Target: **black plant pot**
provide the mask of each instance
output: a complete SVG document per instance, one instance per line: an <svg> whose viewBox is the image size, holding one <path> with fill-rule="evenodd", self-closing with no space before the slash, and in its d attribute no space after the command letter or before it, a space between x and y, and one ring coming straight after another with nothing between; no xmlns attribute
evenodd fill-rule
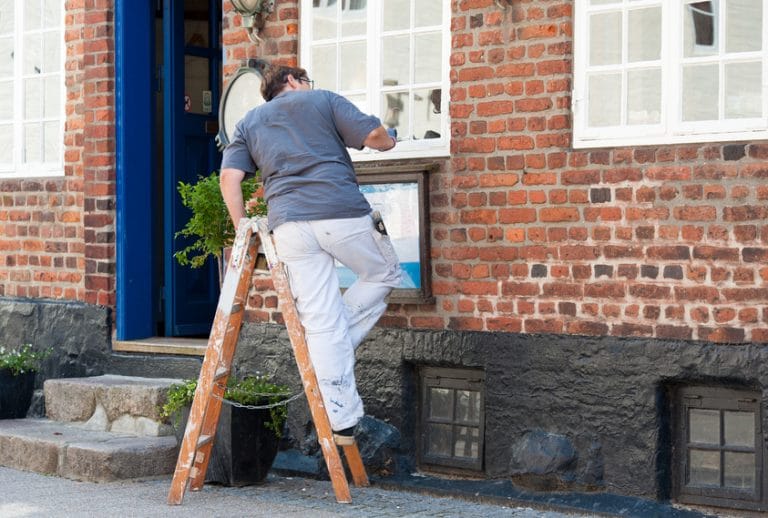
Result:
<svg viewBox="0 0 768 518"><path fill-rule="evenodd" d="M206 482L213 482L236 487L260 484L266 477L278 452L279 440L277 434L265 425L271 422L270 410L266 409L252 410L223 404L211 456L206 475ZM185 428L189 409L182 416L182 425L178 428L177 438L182 439Z"/></svg>
<svg viewBox="0 0 768 518"><path fill-rule="evenodd" d="M0 419L18 419L26 417L27 412L30 406L34 390L35 372L26 372L15 376L10 369L0 369Z"/></svg>

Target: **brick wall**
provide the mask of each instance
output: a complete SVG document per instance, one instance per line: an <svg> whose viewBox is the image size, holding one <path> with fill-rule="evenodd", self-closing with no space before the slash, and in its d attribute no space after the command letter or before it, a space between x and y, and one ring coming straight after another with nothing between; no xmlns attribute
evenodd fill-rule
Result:
<svg viewBox="0 0 768 518"><path fill-rule="evenodd" d="M66 4L65 31L66 53L65 69L66 95L66 121L64 139L64 176L39 178L0 180L0 296L80 300L91 303L109 305L114 304L114 200L115 186L114 163L114 46L112 0L68 0Z"/></svg>
<svg viewBox="0 0 768 518"><path fill-rule="evenodd" d="M768 142L756 142L584 150L571 150L572 1L496 2L492 0L456 0L452 2L451 99L451 157L430 180L433 305L392 305L382 325L420 328L647 337L724 342L768 342ZM248 44L231 11L226 16L227 57L235 61L254 56L293 64L297 51L297 1L279 1L265 28L261 47ZM280 320L268 279L256 279L250 300L252 320Z"/></svg>

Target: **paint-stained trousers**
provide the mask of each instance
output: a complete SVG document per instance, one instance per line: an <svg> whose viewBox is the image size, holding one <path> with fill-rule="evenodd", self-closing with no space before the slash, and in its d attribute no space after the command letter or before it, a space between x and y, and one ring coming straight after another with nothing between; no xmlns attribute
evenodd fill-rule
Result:
<svg viewBox="0 0 768 518"><path fill-rule="evenodd" d="M300 319L305 329L309 353L315 369L323 399L333 430L338 431L355 425L363 415L363 404L357 390L354 371L356 349L386 309L385 297L400 284L402 274L396 254L388 237L379 233L374 227L372 217L368 215L358 218L334 219L283 223L273 231L278 256L285 265ZM357 274L357 281L341 295L334 259L338 260Z"/></svg>

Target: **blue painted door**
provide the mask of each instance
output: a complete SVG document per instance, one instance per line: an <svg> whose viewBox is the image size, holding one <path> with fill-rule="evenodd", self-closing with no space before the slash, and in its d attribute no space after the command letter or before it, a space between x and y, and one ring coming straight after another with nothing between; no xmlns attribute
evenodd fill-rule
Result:
<svg viewBox="0 0 768 518"><path fill-rule="evenodd" d="M221 76L220 19L220 0L164 0L163 18L165 78L164 91L165 106L164 113L164 278L165 336L184 336L207 335L211 327L219 293L216 263L212 258L204 267L197 269L179 265L173 256L174 252L188 246L190 241L175 238L175 234L186 224L192 213L182 205L177 189L179 182L195 182L200 175L206 176L219 167L221 157L214 142L217 131L217 118Z"/></svg>

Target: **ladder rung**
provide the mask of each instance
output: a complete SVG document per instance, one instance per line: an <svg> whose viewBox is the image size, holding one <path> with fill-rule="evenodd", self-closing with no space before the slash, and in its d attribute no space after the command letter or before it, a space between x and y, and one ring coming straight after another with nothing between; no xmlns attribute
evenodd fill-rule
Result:
<svg viewBox="0 0 768 518"><path fill-rule="evenodd" d="M224 377L229 375L230 371L231 370L227 367L223 365L219 366L214 375L214 381L218 381Z"/></svg>
<svg viewBox="0 0 768 518"><path fill-rule="evenodd" d="M209 443L213 440L213 435L200 435L199 439L198 440L197 447L199 448Z"/></svg>

